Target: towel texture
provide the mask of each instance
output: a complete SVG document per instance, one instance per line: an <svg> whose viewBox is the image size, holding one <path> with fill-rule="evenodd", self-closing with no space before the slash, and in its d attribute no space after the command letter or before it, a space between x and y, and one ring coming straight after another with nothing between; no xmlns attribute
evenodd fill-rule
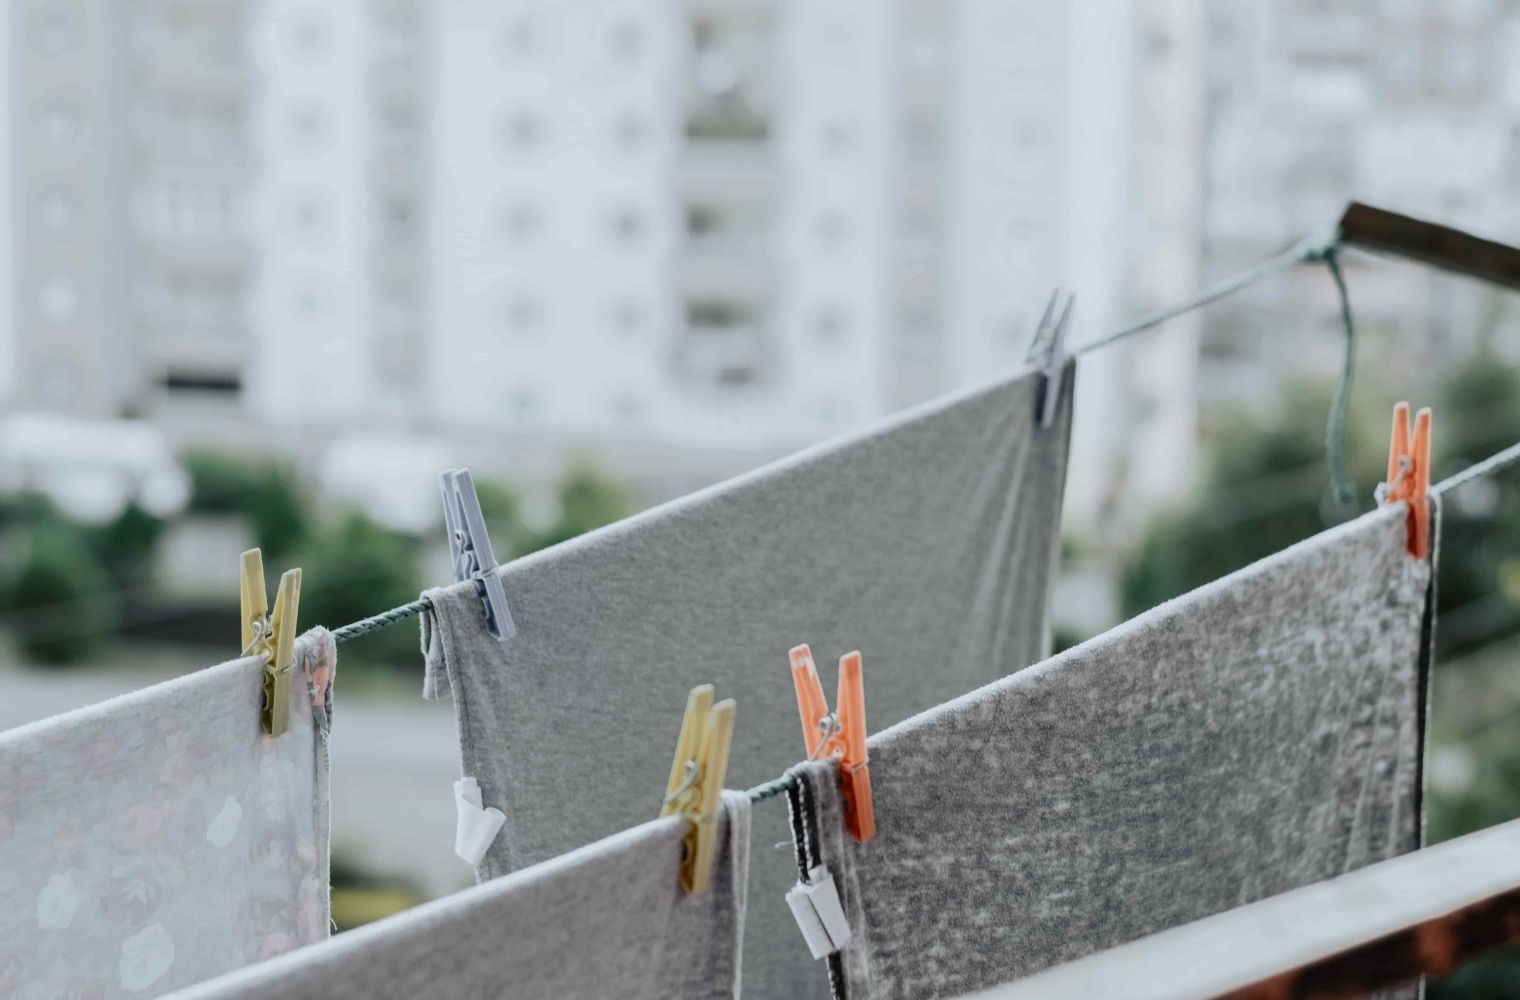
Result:
<svg viewBox="0 0 1520 1000"><path fill-rule="evenodd" d="M725 793L711 888L701 895L686 895L677 878L686 823L675 817L650 822L553 860L356 929L325 942L175 994L175 1000L346 1000L412 1000L423 997L462 998L510 997L514 1000L733 1000L737 995L749 847L749 802L741 793Z"/></svg>
<svg viewBox="0 0 1520 1000"><path fill-rule="evenodd" d="M331 635L317 628L298 639L288 732L273 740L260 729L262 664L250 658L224 664L0 735L0 926L0 996L105 998L153 996L328 937L328 813L326 744L335 658Z"/></svg>
<svg viewBox="0 0 1520 1000"><path fill-rule="evenodd" d="M1431 563L1407 555L1403 508L1377 511L1195 591L1039 665L875 735L868 743L878 834L858 844L842 832L836 767L826 762L800 766L804 784L792 797L796 838L807 863L823 862L834 875L851 923L852 939L833 964L849 999L957 996L1409 851L1419 846L1425 691L1431 624Z"/></svg>

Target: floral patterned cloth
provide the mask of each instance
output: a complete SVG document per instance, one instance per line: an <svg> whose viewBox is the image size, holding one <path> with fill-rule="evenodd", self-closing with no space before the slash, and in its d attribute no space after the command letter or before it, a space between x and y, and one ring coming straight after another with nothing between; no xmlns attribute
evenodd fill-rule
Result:
<svg viewBox="0 0 1520 1000"><path fill-rule="evenodd" d="M154 996L329 937L327 735L331 717L335 648L330 633L316 628L298 639L288 732L274 740L260 729L262 665L252 657L227 663L0 735L0 998L22 1000L88 1000Z"/></svg>

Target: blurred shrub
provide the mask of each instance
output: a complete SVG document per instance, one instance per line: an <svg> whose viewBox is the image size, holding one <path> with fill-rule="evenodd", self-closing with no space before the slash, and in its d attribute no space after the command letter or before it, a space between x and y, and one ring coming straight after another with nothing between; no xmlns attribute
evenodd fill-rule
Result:
<svg viewBox="0 0 1520 1000"><path fill-rule="evenodd" d="M476 481L477 495L492 543L493 553L501 563L516 555L522 554L519 547L528 536L522 520L522 501L520 495L510 486L500 481L484 479Z"/></svg>
<svg viewBox="0 0 1520 1000"><path fill-rule="evenodd" d="M550 528L536 535L524 531L523 546L513 555L522 555L554 545L627 516L633 511L633 503L625 490L617 481L588 465L579 465L570 471L557 487L558 515Z"/></svg>
<svg viewBox="0 0 1520 1000"><path fill-rule="evenodd" d="M1520 630L1520 561L1520 489L1500 487L1497 481L1478 483L1450 496L1442 505L1439 544L1440 553L1438 595L1441 623L1437 630L1437 650L1442 656L1467 652ZM1435 408L1433 481L1460 470L1520 440L1520 374L1493 358L1481 355L1454 373Z"/></svg>
<svg viewBox="0 0 1520 1000"><path fill-rule="evenodd" d="M333 853L330 868L332 919L339 933L413 907L423 901L423 895L410 883L369 872L341 853Z"/></svg>
<svg viewBox="0 0 1520 1000"><path fill-rule="evenodd" d="M219 451L196 450L185 453L181 460L193 483L189 509L201 513L242 515L267 561L285 559L307 540L311 531L309 516L295 477L287 467L267 461L256 461Z"/></svg>
<svg viewBox="0 0 1520 1000"><path fill-rule="evenodd" d="M1338 510L1330 500L1328 470L1325 459L1325 419L1329 406L1329 393L1302 387L1291 390L1282 419L1265 428L1239 417L1229 420L1212 440L1200 488L1190 499L1155 517L1121 575L1121 606L1127 618L1280 550L1372 506L1371 489L1386 471L1386 423L1378 440L1370 429L1371 417L1349 420L1346 451L1356 500L1351 510Z"/></svg>
<svg viewBox="0 0 1520 1000"><path fill-rule="evenodd" d="M106 525L88 531L87 540L114 588L128 595L144 588L149 581L160 540L165 529L165 522L147 513L135 502L131 502L119 516Z"/></svg>
<svg viewBox="0 0 1520 1000"><path fill-rule="evenodd" d="M299 620L304 628L318 623L333 629L417 598L421 588L417 566L415 541L387 529L356 510L316 534L291 564L303 567L303 585ZM419 660L417 630L402 623L356 641L361 654L403 667L416 668Z"/></svg>
<svg viewBox="0 0 1520 1000"><path fill-rule="evenodd" d="M21 651L27 659L41 664L60 665L82 661L95 652L116 630L118 621L111 577L105 572L81 529L60 519L46 518L28 526L24 557L6 588L12 628Z"/></svg>

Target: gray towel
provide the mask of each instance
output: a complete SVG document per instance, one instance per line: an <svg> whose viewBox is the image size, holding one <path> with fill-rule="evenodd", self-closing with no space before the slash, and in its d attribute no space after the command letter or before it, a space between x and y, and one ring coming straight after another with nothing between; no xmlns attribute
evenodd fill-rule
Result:
<svg viewBox="0 0 1520 1000"><path fill-rule="evenodd" d="M243 1000L395 1000L508 997L514 1000L732 1000L737 994L749 848L750 806L743 793L725 793L711 887L702 895L686 895L677 882L686 822L676 817L652 821L543 864L396 915L307 948L175 994L177 1000L224 998Z"/></svg>
<svg viewBox="0 0 1520 1000"><path fill-rule="evenodd" d="M0 997L150 997L328 937L328 766L326 748L335 657L331 634L317 628L298 638L287 733L273 740L260 727L263 665L249 657L209 668L0 735Z"/></svg>
<svg viewBox="0 0 1520 1000"><path fill-rule="evenodd" d="M868 720L883 727L1039 660L1046 651L1046 598L1058 543L1074 370L1068 366L1055 426L1033 425L1040 378L1026 375L915 409L866 434L820 447L506 566L501 575L519 634L503 644L487 634L472 584L428 592L436 606L423 620L428 695L454 693L464 773L477 777L485 806L504 810L505 826L479 868L480 878L495 877L615 832L658 813L687 691L713 681L719 698L737 698L738 712L728 785L741 788L774 778L801 756L802 739L787 659L790 646L806 641L820 652L863 649ZM757 888L747 952L751 995L782 998L822 981L782 897L792 880L784 809L758 817ZM821 664L832 702L833 661Z"/></svg>
<svg viewBox="0 0 1520 1000"><path fill-rule="evenodd" d="M1419 846L1425 683L1429 653L1432 565L1407 555L1403 507L1367 515L1177 599L1062 655L892 728L868 741L878 834L862 845L841 832L837 771L828 763L802 765L803 785L793 797L801 842L832 871L850 920L853 940L832 961L849 999L956 996L1409 851Z"/></svg>

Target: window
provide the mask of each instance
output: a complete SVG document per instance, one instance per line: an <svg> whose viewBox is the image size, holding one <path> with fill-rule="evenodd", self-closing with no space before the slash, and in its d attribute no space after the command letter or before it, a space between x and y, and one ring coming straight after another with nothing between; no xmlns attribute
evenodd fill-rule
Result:
<svg viewBox="0 0 1520 1000"><path fill-rule="evenodd" d="M525 387L519 387L510 393L509 404L513 415L520 420L527 421L535 417L539 408L537 395L532 389Z"/></svg>
<svg viewBox="0 0 1520 1000"><path fill-rule="evenodd" d="M639 302L632 298L623 298L613 304L610 311L613 329L618 333L625 336L632 336L640 333L645 323L644 311Z"/></svg>
<svg viewBox="0 0 1520 1000"><path fill-rule="evenodd" d="M66 231L72 226L75 216L75 201L67 192L56 190L44 194L37 203L38 219L43 228L52 233L61 233Z"/></svg>
<svg viewBox="0 0 1520 1000"><path fill-rule="evenodd" d="M616 63L626 68L631 68L637 64L642 50L642 34L638 23L630 21L621 21L613 26L608 35L608 44L610 57Z"/></svg>
<svg viewBox="0 0 1520 1000"><path fill-rule="evenodd" d="M544 218L541 208L532 202L525 200L512 202L503 212L502 226L508 242L518 245L525 245L538 236L543 228Z"/></svg>
<svg viewBox="0 0 1520 1000"><path fill-rule="evenodd" d="M624 391L617 394L614 400L614 408L617 415L624 419L635 419L642 413L643 407L642 403L634 393Z"/></svg>
<svg viewBox="0 0 1520 1000"><path fill-rule="evenodd" d="M295 313L302 318L315 319L321 316L326 308L326 296L322 288L313 281L307 281L295 293L293 304Z"/></svg>
<svg viewBox="0 0 1520 1000"><path fill-rule="evenodd" d="M848 317L844 310L836 306L828 305L817 309L814 316L813 327L818 342L825 345L833 346L843 342L848 326Z"/></svg>
<svg viewBox="0 0 1520 1000"><path fill-rule="evenodd" d="M502 33L502 48L504 60L510 64L531 59L539 46L539 31L531 17L523 16L515 18L507 24Z"/></svg>
<svg viewBox="0 0 1520 1000"><path fill-rule="evenodd" d="M295 230L305 235L314 235L322 230L325 219L325 209L323 200L317 194L306 194L296 198L292 203L290 209L290 219Z"/></svg>
<svg viewBox="0 0 1520 1000"><path fill-rule="evenodd" d="M58 56L78 47L80 40L79 24L69 12L55 7L40 12L33 20L32 31L38 50L48 56Z"/></svg>
<svg viewBox="0 0 1520 1000"><path fill-rule="evenodd" d="M298 142L307 146L317 146L324 138L328 127L324 109L314 103L306 103L294 109L291 114L290 121L291 132Z"/></svg>
<svg viewBox="0 0 1520 1000"><path fill-rule="evenodd" d="M61 324L69 321L74 317L78 304L78 295L73 283L66 278L53 277L44 281L39 289L38 298L39 311L43 318L52 324Z"/></svg>
<svg viewBox="0 0 1520 1000"><path fill-rule="evenodd" d="M294 19L290 29L290 36L292 48L305 58L314 59L321 57L328 46L329 30L321 15L315 9L303 12Z"/></svg>
<svg viewBox="0 0 1520 1000"><path fill-rule="evenodd" d="M54 98L41 105L37 111L38 122L45 137L51 142L60 143L76 138L82 130L83 123L81 113L77 105L71 100L64 98Z"/></svg>
<svg viewBox="0 0 1520 1000"><path fill-rule="evenodd" d="M505 322L508 330L515 336L522 338L533 336L541 332L544 319L544 310L541 300L534 294L527 292L513 293L508 299L505 308Z"/></svg>
<svg viewBox="0 0 1520 1000"><path fill-rule="evenodd" d="M836 158L846 155L854 145L854 131L848 123L842 120L834 119L826 123L822 130L821 139L822 147L827 155Z"/></svg>
<svg viewBox="0 0 1520 1000"><path fill-rule="evenodd" d="M636 114L630 112L624 114L619 117L614 127L615 140L620 148L626 152L631 153L637 152L645 146L647 138L647 129L642 119Z"/></svg>
<svg viewBox="0 0 1520 1000"><path fill-rule="evenodd" d="M505 118L503 128L504 141L509 151L516 153L526 153L541 145L545 137L545 127L540 117L529 109L518 109L508 113Z"/></svg>
<svg viewBox="0 0 1520 1000"><path fill-rule="evenodd" d="M820 245L829 248L836 248L846 242L850 235L851 228L849 220L844 212L836 209L830 209L819 214L814 224L815 234Z"/></svg>
<svg viewBox="0 0 1520 1000"><path fill-rule="evenodd" d="M646 227L644 216L638 209L626 206L614 211L610 222L614 241L624 246L630 246L636 243L643 237Z"/></svg>

